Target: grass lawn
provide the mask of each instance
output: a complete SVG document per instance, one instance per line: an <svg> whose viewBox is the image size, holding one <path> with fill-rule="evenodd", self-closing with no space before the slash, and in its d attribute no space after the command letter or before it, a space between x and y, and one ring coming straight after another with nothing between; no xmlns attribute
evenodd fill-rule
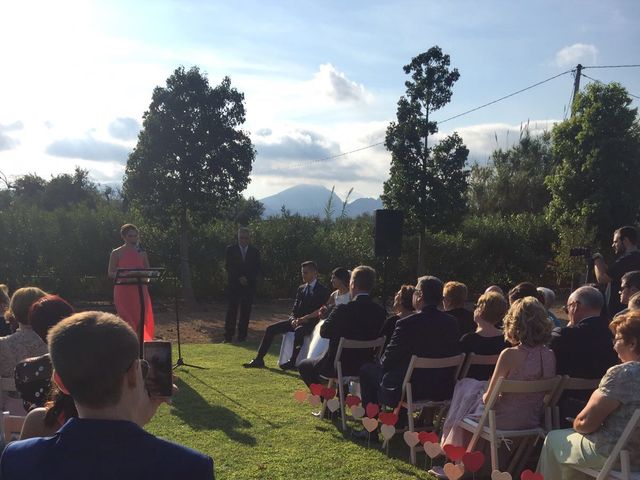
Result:
<svg viewBox="0 0 640 480"><path fill-rule="evenodd" d="M241 346L224 344L190 344L182 347L184 361L207 368L180 367L176 370L177 384L180 389L171 406L163 405L147 428L152 433L195 449L213 457L217 479L333 479L402 479L407 478L430 479L425 469L425 455L418 455L418 468L412 466L408 460L408 448L399 433L392 439L389 457L375 444L368 448L365 443L357 443L341 432L337 413L333 422L311 416L312 406L295 402L292 394L305 386L296 372L283 372L277 366L276 352L279 345L272 346L273 354L266 357L267 369L244 369L241 364L253 358L257 345L250 343ZM174 360L178 355L174 348Z"/></svg>

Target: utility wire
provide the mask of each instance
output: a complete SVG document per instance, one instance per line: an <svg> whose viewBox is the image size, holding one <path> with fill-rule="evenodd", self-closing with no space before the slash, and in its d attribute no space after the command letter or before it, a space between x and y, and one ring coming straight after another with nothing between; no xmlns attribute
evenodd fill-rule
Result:
<svg viewBox="0 0 640 480"><path fill-rule="evenodd" d="M640 67L640 64L629 64L627 65L614 65L594 66L583 66L583 69L592 68L600 69L607 68L636 68Z"/></svg>
<svg viewBox="0 0 640 480"><path fill-rule="evenodd" d="M595 82L604 85L605 83L597 79L591 77L583 73L582 76ZM640 97L633 94L629 92L626 93L633 98L640 99Z"/></svg>

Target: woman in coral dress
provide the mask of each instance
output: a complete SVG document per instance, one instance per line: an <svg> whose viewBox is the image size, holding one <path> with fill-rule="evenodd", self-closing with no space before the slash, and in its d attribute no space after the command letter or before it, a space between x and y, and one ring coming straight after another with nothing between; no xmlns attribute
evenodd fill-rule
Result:
<svg viewBox="0 0 640 480"><path fill-rule="evenodd" d="M146 252L139 245L139 233L137 227L131 224L124 224L120 231L124 244L112 251L109 262L108 273L110 278L115 278L118 268L133 269L138 268L145 269L150 267ZM137 280L131 278L131 283L125 283L114 286L114 302L118 316L128 323L138 335L138 327L140 319L140 299ZM154 330L154 322L152 306L147 286L142 285L145 311L144 324L144 341L153 340Z"/></svg>

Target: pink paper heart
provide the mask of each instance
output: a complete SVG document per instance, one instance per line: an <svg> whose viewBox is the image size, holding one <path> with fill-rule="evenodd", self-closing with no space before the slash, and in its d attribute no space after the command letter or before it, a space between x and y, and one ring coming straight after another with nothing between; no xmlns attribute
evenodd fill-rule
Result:
<svg viewBox="0 0 640 480"><path fill-rule="evenodd" d="M394 426L393 425L383 424L380 429L381 429L381 433L384 439L388 440L395 434L396 430Z"/></svg>
<svg viewBox="0 0 640 480"><path fill-rule="evenodd" d="M367 417L372 418L376 417L379 411L379 404L369 403L366 406L366 411Z"/></svg>
<svg viewBox="0 0 640 480"><path fill-rule="evenodd" d="M419 442L419 437L417 432L405 431L403 435L404 440L407 445L411 447L412 447L416 446Z"/></svg>
<svg viewBox="0 0 640 480"><path fill-rule="evenodd" d="M369 432L373 431L377 428L378 424L378 420L374 418L364 417L362 420L363 425L365 429Z"/></svg>
<svg viewBox="0 0 640 480"><path fill-rule="evenodd" d="M434 443L439 443L439 440L437 434L433 432L432 432L423 431L419 432L419 439L422 444L429 442Z"/></svg>
<svg viewBox="0 0 640 480"><path fill-rule="evenodd" d="M319 396L311 394L310 395L309 393L307 398L309 403L313 406L319 406L321 403L321 399Z"/></svg>
<svg viewBox="0 0 640 480"><path fill-rule="evenodd" d="M463 476L464 472L464 467L450 463L446 463L443 468L445 474L449 480L457 480Z"/></svg>
<svg viewBox="0 0 640 480"><path fill-rule="evenodd" d="M472 452L468 452L463 455L461 460L465 467L465 469L473 473L478 472L485 462L485 458L483 453L479 451Z"/></svg>
<svg viewBox="0 0 640 480"><path fill-rule="evenodd" d="M324 387L323 385L314 383L313 385L312 383L309 387L311 394L316 396L320 396Z"/></svg>
<svg viewBox="0 0 640 480"><path fill-rule="evenodd" d="M346 405L350 407L350 408L361 404L361 400L360 397L352 395L347 395L346 399L345 400Z"/></svg>
<svg viewBox="0 0 640 480"><path fill-rule="evenodd" d="M521 480L544 480L544 478L542 474L535 472L535 473L528 469L524 470L521 474Z"/></svg>
<svg viewBox="0 0 640 480"><path fill-rule="evenodd" d="M439 443L427 442L423 445L423 448L426 454L432 459L436 458L444 453Z"/></svg>
<svg viewBox="0 0 640 480"><path fill-rule="evenodd" d="M365 413L365 409L361 406L360 405L356 405L356 406L351 407L351 412L352 416L356 419L362 418L363 417Z"/></svg>
<svg viewBox="0 0 640 480"><path fill-rule="evenodd" d="M491 475L491 480L512 480L512 476L507 472L501 472L498 470L494 470Z"/></svg>
<svg viewBox="0 0 640 480"><path fill-rule="evenodd" d="M332 413L338 410L340 405L338 399L336 398L332 398L327 401L327 407Z"/></svg>
<svg viewBox="0 0 640 480"><path fill-rule="evenodd" d="M457 446L451 445L444 445L443 449L447 457L451 460L455 462L461 460L466 451L464 447Z"/></svg>

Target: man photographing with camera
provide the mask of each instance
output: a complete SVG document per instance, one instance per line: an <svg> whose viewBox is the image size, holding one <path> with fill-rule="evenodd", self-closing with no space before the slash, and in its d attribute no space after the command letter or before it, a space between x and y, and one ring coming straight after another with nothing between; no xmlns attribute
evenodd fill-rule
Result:
<svg viewBox="0 0 640 480"><path fill-rule="evenodd" d="M612 247L617 258L613 264L608 267L600 253L596 253L592 256L594 263L594 269L597 282L602 285L608 284L606 295L608 302L608 315L611 317L626 307L620 302L619 292L621 288L621 279L624 274L630 271L640 270L640 251L638 250L637 243L638 236L636 228L632 226L624 226L614 231Z"/></svg>

